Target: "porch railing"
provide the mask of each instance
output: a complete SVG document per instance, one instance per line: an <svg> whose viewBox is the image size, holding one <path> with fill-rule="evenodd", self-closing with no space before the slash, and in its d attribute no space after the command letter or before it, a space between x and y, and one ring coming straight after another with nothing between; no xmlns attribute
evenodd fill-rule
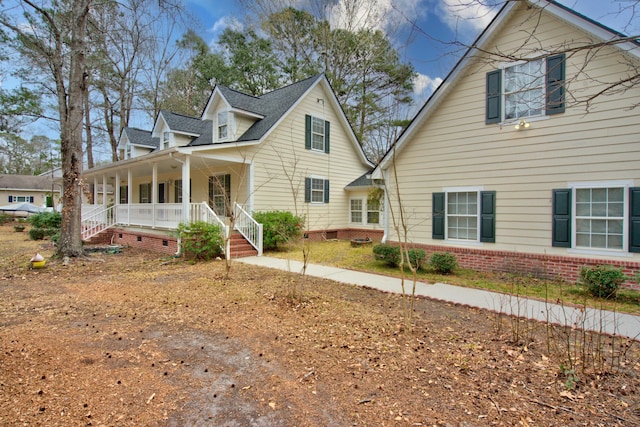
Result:
<svg viewBox="0 0 640 427"><path fill-rule="evenodd" d="M254 218L246 211L239 204L235 203L234 215L235 219L235 229L244 236L247 241L258 251L258 256L261 256L263 252L263 225L256 222Z"/></svg>
<svg viewBox="0 0 640 427"><path fill-rule="evenodd" d="M112 206L105 208L101 204L99 209L91 209L88 213L83 212L82 219L82 240L87 240L92 237L109 228L116 224L116 219L115 206Z"/></svg>
<svg viewBox="0 0 640 427"><path fill-rule="evenodd" d="M215 223L220 225L224 234L224 240L226 243L224 251L227 259L230 259L230 238L229 240L230 232L229 227L210 207L205 201L200 203L191 203L189 215L190 221L203 221L209 223Z"/></svg>

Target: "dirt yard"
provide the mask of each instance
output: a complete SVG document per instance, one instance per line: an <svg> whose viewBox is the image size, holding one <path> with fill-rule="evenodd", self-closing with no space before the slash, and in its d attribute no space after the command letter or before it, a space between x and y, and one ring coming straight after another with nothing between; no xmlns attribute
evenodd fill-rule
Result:
<svg viewBox="0 0 640 427"><path fill-rule="evenodd" d="M412 331L406 326L402 297L316 279L256 268L234 263L229 280L225 278L223 261L192 265L155 254L128 249L116 254L92 254L87 260L51 261L53 250L49 243L28 241L28 236L7 225L0 227L0 425L95 426L585 426L640 425L640 365L636 345L614 340L603 341L617 356L614 370L606 359L597 369L568 366L562 351L548 351L552 346L545 325L518 323L492 313L426 300L416 301ZM29 259L36 251L49 260L45 269L30 269ZM515 324L522 330L523 341L513 342ZM297 298L288 296L295 289Z"/></svg>

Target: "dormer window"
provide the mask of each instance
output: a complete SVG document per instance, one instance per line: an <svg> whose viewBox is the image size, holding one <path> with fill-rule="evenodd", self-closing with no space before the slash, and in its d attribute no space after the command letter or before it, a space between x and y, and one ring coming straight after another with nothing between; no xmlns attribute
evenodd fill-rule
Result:
<svg viewBox="0 0 640 427"><path fill-rule="evenodd" d="M125 147L125 159L127 159L131 158L132 150L131 146L128 142Z"/></svg>
<svg viewBox="0 0 640 427"><path fill-rule="evenodd" d="M165 131L163 134L162 147L164 149L169 148L170 144L170 138L171 134L169 131Z"/></svg>
<svg viewBox="0 0 640 427"><path fill-rule="evenodd" d="M217 136L218 140L226 140L228 137L228 111L222 111L217 113L217 130L218 128Z"/></svg>

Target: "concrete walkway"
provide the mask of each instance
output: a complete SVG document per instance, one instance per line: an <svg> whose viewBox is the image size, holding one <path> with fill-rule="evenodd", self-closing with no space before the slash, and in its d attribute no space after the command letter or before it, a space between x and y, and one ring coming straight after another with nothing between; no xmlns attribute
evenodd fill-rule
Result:
<svg viewBox="0 0 640 427"><path fill-rule="evenodd" d="M416 288L416 295L433 299L490 310L497 312L564 325L636 339L640 339L640 316L588 308L584 310L540 301L477 289L449 285L441 283L429 284L418 282ZM333 267L314 264L309 264L307 268L307 275L315 277L324 278L343 283L373 288L385 292L402 293L401 280L397 278ZM262 256L235 259L238 262L298 273L302 271L302 262ZM411 285L410 281L407 286L409 292Z"/></svg>

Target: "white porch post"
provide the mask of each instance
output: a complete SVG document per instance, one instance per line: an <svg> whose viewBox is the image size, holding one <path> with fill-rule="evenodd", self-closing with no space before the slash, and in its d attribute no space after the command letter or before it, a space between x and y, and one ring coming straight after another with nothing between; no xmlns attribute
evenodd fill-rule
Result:
<svg viewBox="0 0 640 427"><path fill-rule="evenodd" d="M183 161L181 166L182 168L182 198L183 220L185 223L189 223L193 220L190 216L190 192L191 188L190 183L190 156L186 154L184 162Z"/></svg>
<svg viewBox="0 0 640 427"><path fill-rule="evenodd" d="M155 227L156 213L156 205L158 202L157 176L157 163L153 163L152 176L152 189L151 187L152 193L152 227Z"/></svg>
<svg viewBox="0 0 640 427"><path fill-rule="evenodd" d="M115 175L114 200L114 205L118 205L120 202L120 175L119 171L116 171Z"/></svg>
<svg viewBox="0 0 640 427"><path fill-rule="evenodd" d="M130 206L132 202L132 173L131 169L128 169L127 172L127 224L131 223L130 215L131 217L131 208Z"/></svg>
<svg viewBox="0 0 640 427"><path fill-rule="evenodd" d="M107 204L107 176L105 175L103 175L103 185L102 189L103 201L103 207L106 208Z"/></svg>
<svg viewBox="0 0 640 427"><path fill-rule="evenodd" d="M91 203L95 206L97 203L98 187L98 183L97 176L94 176L93 195L93 203Z"/></svg>
<svg viewBox="0 0 640 427"><path fill-rule="evenodd" d="M246 211L251 215L253 215L254 203L254 164L252 160L249 164L247 188L248 193Z"/></svg>

